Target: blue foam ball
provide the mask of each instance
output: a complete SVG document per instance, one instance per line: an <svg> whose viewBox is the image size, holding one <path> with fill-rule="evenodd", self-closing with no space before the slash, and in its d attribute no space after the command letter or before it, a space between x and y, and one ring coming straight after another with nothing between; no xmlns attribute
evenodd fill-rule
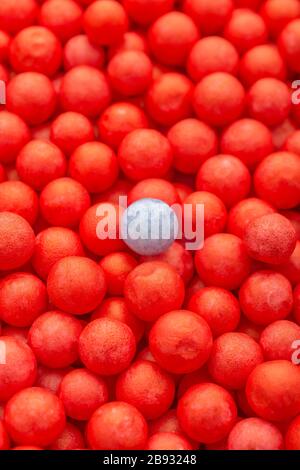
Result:
<svg viewBox="0 0 300 470"><path fill-rule="evenodd" d="M145 256L157 255L166 251L173 243L177 236L178 230L178 220L176 215L172 208L164 202L158 199L148 198L144 198L132 203L125 211L122 217L121 226L121 235L124 241L130 248L134 252Z"/></svg>

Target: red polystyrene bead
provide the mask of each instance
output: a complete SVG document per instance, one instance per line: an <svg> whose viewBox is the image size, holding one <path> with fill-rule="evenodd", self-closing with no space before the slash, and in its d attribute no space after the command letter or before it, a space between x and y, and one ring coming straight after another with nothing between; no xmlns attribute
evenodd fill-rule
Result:
<svg viewBox="0 0 300 470"><path fill-rule="evenodd" d="M255 190L259 197L273 205L279 209L288 209L296 207L300 202L300 156L289 152L276 152L266 157L259 165L254 175L254 182Z"/></svg>
<svg viewBox="0 0 300 470"><path fill-rule="evenodd" d="M228 216L228 221L227 228L228 232L238 236L238 237L243 238L246 229L248 225L254 221L255 219L275 212L275 210L270 204L266 202L261 199L255 198L248 198L240 201L233 207L231 209Z"/></svg>
<svg viewBox="0 0 300 470"><path fill-rule="evenodd" d="M156 19L160 17L172 9L175 0L151 0L151 2L148 0L123 0L123 4L130 17L137 23L143 26L153 23Z"/></svg>
<svg viewBox="0 0 300 470"><path fill-rule="evenodd" d="M106 255L100 262L100 265L104 272L107 284L107 292L111 295L123 295L125 281L130 272L135 268L138 264L137 260L131 255L127 253L120 252L117 252Z"/></svg>
<svg viewBox="0 0 300 470"><path fill-rule="evenodd" d="M5 364L1 364L0 373L0 400L5 402L21 390L27 387L31 387L34 383L36 379L37 370L36 359L32 351L25 343L18 339L8 336L1 336L1 342L5 352Z"/></svg>
<svg viewBox="0 0 300 470"><path fill-rule="evenodd" d="M53 116L56 106L56 94L52 82L43 74L35 72L24 72L13 77L10 81L7 87L7 107L8 111L17 114L29 125L38 125L43 123ZM27 106L29 102L31 106Z"/></svg>
<svg viewBox="0 0 300 470"><path fill-rule="evenodd" d="M136 407L143 415L147 419L155 419L164 414L170 407L173 401L175 392L174 382L168 374L156 364L150 361L138 360L131 365L128 369L119 376L116 385L116 394L117 400L126 402Z"/></svg>
<svg viewBox="0 0 300 470"><path fill-rule="evenodd" d="M299 340L300 336L300 326L293 322L288 320L279 320L267 326L263 331L260 337L260 344L263 350L265 360L278 360L282 359L290 361L294 351L293 346L293 342Z"/></svg>
<svg viewBox="0 0 300 470"><path fill-rule="evenodd" d="M78 427L71 423L67 422L64 429L55 441L51 444L50 449L51 450L67 451L68 450L81 450L85 449L85 445L84 438L81 432Z"/></svg>
<svg viewBox="0 0 300 470"><path fill-rule="evenodd" d="M300 369L289 361L283 360L265 362L259 365L253 370L248 379L246 387L246 395L251 407L258 416L269 421L279 422L288 420L296 416L300 411Z"/></svg>
<svg viewBox="0 0 300 470"><path fill-rule="evenodd" d="M108 53L108 57L111 58L119 52L126 50L136 50L148 53L148 45L144 34L138 31L127 31L119 42L110 46ZM151 10L153 6L153 2L152 1Z"/></svg>
<svg viewBox="0 0 300 470"><path fill-rule="evenodd" d="M67 167L66 158L60 149L55 145L50 142L39 140L33 140L26 144L18 155L16 163L16 168L19 176L22 181L38 191L42 190L48 183L58 178L63 177L66 173Z"/></svg>
<svg viewBox="0 0 300 470"><path fill-rule="evenodd" d="M20 0L18 3L18 8L15 8L15 4L14 0L2 0L0 8L0 28L8 32L13 34L18 32L18 31L31 25L35 22L37 16L38 10L38 6L35 0Z"/></svg>
<svg viewBox="0 0 300 470"><path fill-rule="evenodd" d="M5 270L9 270L19 268L25 264L31 257L33 253L35 241L34 233L28 222L22 217L11 212L0 212L0 271Z"/></svg>
<svg viewBox="0 0 300 470"><path fill-rule="evenodd" d="M300 34L299 30L300 24L300 19L298 18L288 24L282 31L279 38L278 44L281 52L288 65L293 72L299 73L300 69L299 63L300 55L300 49L299 42ZM298 3L298 10L300 10L300 7Z"/></svg>
<svg viewBox="0 0 300 470"><path fill-rule="evenodd" d="M203 248L197 251L195 257L195 265L199 275L206 285L224 288L230 290L237 289L250 273L251 267L251 260L241 239L234 235L224 233L220 233L210 236L205 240Z"/></svg>
<svg viewBox="0 0 300 470"><path fill-rule="evenodd" d="M125 246L124 241L120 238L119 227L119 216L123 209L118 204L109 202L106 199L105 202L93 205L83 215L80 223L79 232L81 240L85 247L91 252L97 255L104 256L117 251L125 251ZM103 217L106 217L108 227L113 226L113 233L111 238L107 237L107 232L106 227L103 239L97 235L102 233L98 225L101 221Z"/></svg>
<svg viewBox="0 0 300 470"><path fill-rule="evenodd" d="M285 81L287 73L285 63L277 47L272 44L263 44L265 45L260 45L248 50L242 58L239 66L241 79L245 85L250 86L254 84L257 81L263 78L274 78Z"/></svg>
<svg viewBox="0 0 300 470"><path fill-rule="evenodd" d="M183 396L179 401L177 412L180 425L186 434L191 438L197 441L207 444L216 442L226 437L235 423L237 416L237 411L235 403L230 393L226 390L218 385L211 383L203 383L191 387Z"/></svg>
<svg viewBox="0 0 300 470"><path fill-rule="evenodd" d="M162 261L149 261L139 265L129 273L126 279L124 289L124 294L129 310L141 319L145 321L153 321L169 311L179 309L182 305L184 298L184 284L180 276L173 267Z"/></svg>
<svg viewBox="0 0 300 470"><path fill-rule="evenodd" d="M22 148L30 139L30 133L29 129L24 121L20 117L15 114L5 111L0 111L0 162L4 164L12 163L16 158L18 154Z"/></svg>
<svg viewBox="0 0 300 470"><path fill-rule="evenodd" d="M162 201L171 206L179 202L178 195L175 188L173 184L163 179L155 178L149 178L143 180L139 182L129 191L128 196L128 205L140 199L149 198L158 199Z"/></svg>
<svg viewBox="0 0 300 470"><path fill-rule="evenodd" d="M296 232L292 224L283 216L277 213L273 213L256 218L253 222L246 227L243 240L250 256L259 261L272 264L279 265L287 262L295 249L297 238Z"/></svg>
<svg viewBox="0 0 300 470"><path fill-rule="evenodd" d="M28 185L20 181L6 181L1 183L0 184L0 210L1 212L5 211L15 213L21 216L26 220L32 225L34 224L36 220L38 215L39 205L38 197L35 191Z"/></svg>
<svg viewBox="0 0 300 470"><path fill-rule="evenodd" d="M240 305L243 312L249 320L259 325L269 325L275 321L285 319L291 312L293 304L292 288L290 282L282 275L273 271L262 270L254 273L244 282L239 292Z"/></svg>
<svg viewBox="0 0 300 470"><path fill-rule="evenodd" d="M78 345L79 337L82 331L83 326L79 320L64 313L57 311L51 311L41 315L35 320L30 329L28 339L29 344L33 351L39 363L43 365L54 369L67 367L73 364L78 358Z"/></svg>
<svg viewBox="0 0 300 470"><path fill-rule="evenodd" d="M107 70L109 82L115 92L123 97L129 97L144 94L152 82L152 64L148 56L144 52L135 50L126 50L120 52L113 56L108 65Z"/></svg>
<svg viewBox="0 0 300 470"><path fill-rule="evenodd" d="M297 239L300 240L300 213L295 210L286 210L279 212L290 221L293 226L295 230L297 235Z"/></svg>
<svg viewBox="0 0 300 470"><path fill-rule="evenodd" d="M111 98L111 94L108 81L104 73L94 67L86 65L78 65L69 70L63 77L60 89L60 101L62 108L66 111L70 111L80 113L89 118L94 118L98 117L100 113L104 111L110 102Z"/></svg>
<svg viewBox="0 0 300 470"><path fill-rule="evenodd" d="M121 195L122 196L128 196L129 191L133 188L133 183L121 177L117 181L113 186L106 191L95 196L94 201L96 203L111 203L117 205L119 204Z"/></svg>
<svg viewBox="0 0 300 470"><path fill-rule="evenodd" d="M10 45L10 50L9 57L10 63L15 72L19 73L32 71L33 72L38 72L49 76L53 76L57 72L60 67L62 59L62 49L59 41L55 35L47 28L40 26L31 26L20 31L13 39Z"/></svg>
<svg viewBox="0 0 300 470"><path fill-rule="evenodd" d="M150 27L148 35L149 47L156 59L163 64L168 65L185 65L189 53L192 47L199 38L198 30L195 24L190 18L190 17L181 12L174 11L159 17Z"/></svg>
<svg viewBox="0 0 300 470"><path fill-rule="evenodd" d="M300 417L298 416L293 420L292 420L287 430L285 437L285 446L286 450L299 450L300 448Z"/></svg>
<svg viewBox="0 0 300 470"><path fill-rule="evenodd" d="M55 226L72 227L77 227L83 215L90 205L90 197L87 191L82 184L69 177L55 179L46 185L40 195L40 207L42 215L48 223Z"/></svg>
<svg viewBox="0 0 300 470"><path fill-rule="evenodd" d="M117 2L111 0L95 1L86 9L83 19L83 26L85 31L91 42L97 45L102 45L109 46L120 41L128 28L128 18L125 10L122 5Z"/></svg>
<svg viewBox="0 0 300 470"><path fill-rule="evenodd" d="M293 285L297 284L300 280L300 241L296 241L296 246L291 256L286 263L282 264L283 265L276 266L276 270L285 276L291 283Z"/></svg>
<svg viewBox="0 0 300 470"><path fill-rule="evenodd" d="M217 153L218 145L218 138L215 130L206 124L206 123L193 118L189 118L180 121L174 124L169 130L167 136L172 148L174 156L174 168L185 174L195 174L203 162Z"/></svg>
<svg viewBox="0 0 300 470"><path fill-rule="evenodd" d="M211 125L221 127L228 125L239 118L244 110L245 100L245 91L239 80L230 74L223 72L215 72L206 76L199 82L195 88L193 102L194 108L198 118Z"/></svg>
<svg viewBox="0 0 300 470"><path fill-rule="evenodd" d="M178 310L169 312L163 315L158 319L150 330L149 339L149 344L150 350L158 364L164 369L172 373L179 374L185 374L199 369L208 360L211 350L213 341L210 327L203 317L187 310ZM164 336L166 331L168 331L168 337Z"/></svg>
<svg viewBox="0 0 300 470"><path fill-rule="evenodd" d="M251 176L248 169L241 160L231 155L221 154L210 158L202 164L197 174L196 183L196 189L199 191L207 191L216 195L225 203L227 207L231 207L241 200L244 200L247 195L249 194L251 185Z"/></svg>
<svg viewBox="0 0 300 470"><path fill-rule="evenodd" d="M82 28L82 11L78 3L72 0L46 0L40 8L39 17L39 23L54 33L63 43L75 35L80 33Z"/></svg>
<svg viewBox="0 0 300 470"><path fill-rule="evenodd" d="M216 233L223 232L227 221L227 210L222 200L217 196L211 192L205 191L197 191L190 194L184 201L184 209L189 207L189 212L184 213L184 223L192 227L193 231L197 231L197 205L204 205L204 218L203 222L204 226L204 237L206 238Z"/></svg>
<svg viewBox="0 0 300 470"><path fill-rule="evenodd" d="M228 450L282 450L284 446L283 437L279 429L273 424L262 419L253 417L241 420L232 429L228 437Z"/></svg>
<svg viewBox="0 0 300 470"><path fill-rule="evenodd" d="M78 147L71 156L69 164L69 171L72 178L80 183L91 193L97 193L102 192L110 188L115 182L118 176L118 163L116 155L110 147L100 142L88 142Z"/></svg>
<svg viewBox="0 0 300 470"><path fill-rule="evenodd" d="M193 84L185 75L174 72L170 72L162 75L152 83L148 90L146 98L146 109L152 119L159 124L165 126L171 126L183 119L190 117L192 113L192 106Z"/></svg>
<svg viewBox="0 0 300 470"><path fill-rule="evenodd" d="M123 402L113 401L106 404L97 409L87 424L87 439L91 449L106 450L106 449L117 450L133 450L144 449L147 440L148 432L148 428L147 423L142 414L133 406Z"/></svg>
<svg viewBox="0 0 300 470"><path fill-rule="evenodd" d="M78 234L69 229L62 227L50 227L37 234L34 251L32 258L32 263L35 270L42 279L46 279L52 266L59 260L67 256L80 256L84 254L82 245Z"/></svg>
<svg viewBox="0 0 300 470"><path fill-rule="evenodd" d="M272 140L272 135L269 129L262 123L253 119L244 118L236 121L223 131L221 142L220 141L222 153L234 155L242 161L247 167L253 168L272 152L274 148Z"/></svg>
<svg viewBox="0 0 300 470"><path fill-rule="evenodd" d="M287 24L296 19L300 17L300 6L297 0L266 0L263 4L260 10L260 14L264 20L267 26L270 35L276 38L282 31Z"/></svg>
<svg viewBox="0 0 300 470"><path fill-rule="evenodd" d="M285 150L288 152L295 153L299 155L300 155L300 130L295 130L294 132L289 135L284 144L283 149L284 150Z"/></svg>
<svg viewBox="0 0 300 470"><path fill-rule="evenodd" d="M7 276L0 281L0 318L9 325L20 327L29 327L37 317L46 310L48 301L46 288L43 282L37 277L29 273L23 273L19 272Z"/></svg>
<svg viewBox="0 0 300 470"><path fill-rule="evenodd" d="M166 176L171 167L173 159L173 154L172 149L168 141L164 135L153 129L136 129L126 135L119 148L118 157L119 163L122 170L129 179L136 181L140 181L146 178L158 177L157 178Z"/></svg>
<svg viewBox="0 0 300 470"><path fill-rule="evenodd" d="M262 78L254 83L249 90L247 96L247 102L248 112L251 118L258 120L268 126L273 127L282 123L289 115L291 108L291 100L290 91L287 85L281 81L275 78Z"/></svg>
<svg viewBox="0 0 300 470"><path fill-rule="evenodd" d="M85 369L74 369L64 376L60 386L59 396L63 403L66 413L66 415L73 419L81 421L89 420L96 409L108 401L108 390L105 381L96 375Z"/></svg>
<svg viewBox="0 0 300 470"><path fill-rule="evenodd" d="M225 333L235 330L240 320L240 309L238 301L232 293L224 289L216 287L204 287L193 294L188 303L188 309L198 314L206 320L211 329L213 336L217 337Z"/></svg>
<svg viewBox="0 0 300 470"><path fill-rule="evenodd" d="M125 136L135 129L148 128L148 120L142 109L128 102L119 102L113 104L105 109L98 122L99 133L102 141L115 149L118 148Z"/></svg>
<svg viewBox="0 0 300 470"><path fill-rule="evenodd" d="M136 342L140 341L145 331L145 326L143 322L133 314L129 310L123 297L109 297L103 301L101 305L94 311L91 317L91 321L100 318L111 318L119 321L129 326L135 336Z"/></svg>
<svg viewBox="0 0 300 470"><path fill-rule="evenodd" d="M90 312L100 304L106 292L106 283L104 271L99 265L89 258L77 256L68 256L56 262L50 271L47 280L47 287L49 298L52 304L64 311L68 313L80 315Z"/></svg>
<svg viewBox="0 0 300 470"><path fill-rule="evenodd" d="M70 372L71 368L57 369L52 369L42 366L38 366L38 373L35 385L49 390L56 395L58 393L60 385L64 376L69 372Z"/></svg>
<svg viewBox="0 0 300 470"><path fill-rule="evenodd" d="M232 15L226 25L224 31L224 37L234 45L240 53L242 53L256 46L267 42L268 31L265 23L259 14L252 11L246 8L234 9Z"/></svg>
<svg viewBox="0 0 300 470"><path fill-rule="evenodd" d="M100 375L114 375L119 373L128 368L136 352L136 342L132 330L125 324L117 320L110 318L99 318L89 323L84 329L79 340L79 352L80 358L84 365L91 371Z"/></svg>
<svg viewBox="0 0 300 470"><path fill-rule="evenodd" d="M183 245L179 242L175 241L166 251L158 255L141 257L140 261L144 262L149 261L162 261L167 263L174 268L181 277L186 284L190 281L193 275L194 269L194 263L193 258L191 252L185 249Z"/></svg>
<svg viewBox="0 0 300 470"><path fill-rule="evenodd" d="M60 148L62 152L68 156L71 155L76 148L83 144L94 140L94 131L91 122L83 114L72 112L67 112L59 115L51 124L50 137L52 142Z"/></svg>
<svg viewBox="0 0 300 470"><path fill-rule="evenodd" d="M230 73L235 76L238 72L239 56L234 46L230 42L223 38L218 36L210 36L202 39L195 43L188 56L187 69L190 76L196 82L200 80L205 76L217 72L223 72Z"/></svg>
<svg viewBox="0 0 300 470"><path fill-rule="evenodd" d="M48 446L58 437L65 427L65 414L63 405L59 398L47 390L39 387L34 387L30 388L25 388L13 396L6 405L4 417L5 424L10 435L15 443L23 445L31 445Z"/></svg>
<svg viewBox="0 0 300 470"><path fill-rule="evenodd" d="M63 52L63 62L65 70L69 70L74 67L82 65L86 65L91 66L98 68L102 68L105 62L105 53L103 49L92 44L84 33L73 37L65 44Z"/></svg>
<svg viewBox="0 0 300 470"><path fill-rule="evenodd" d="M185 0L183 6L184 11L192 18L203 33L208 36L213 34L220 33L231 16L234 8L233 0L214 0L213 2L210 0Z"/></svg>
<svg viewBox="0 0 300 470"><path fill-rule="evenodd" d="M229 332L218 337L214 342L208 364L210 375L216 382L227 389L242 389L244 388L249 375L256 366L264 361L263 350L257 342L246 334L238 332Z"/></svg>
<svg viewBox="0 0 300 470"><path fill-rule="evenodd" d="M190 442L182 434L176 433L163 432L159 433L154 433L148 440L146 444L146 449L149 450L192 450L193 448Z"/></svg>

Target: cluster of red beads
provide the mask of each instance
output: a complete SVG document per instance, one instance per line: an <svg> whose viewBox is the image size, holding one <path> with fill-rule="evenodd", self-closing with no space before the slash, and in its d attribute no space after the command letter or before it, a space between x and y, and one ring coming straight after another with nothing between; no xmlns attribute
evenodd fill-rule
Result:
<svg viewBox="0 0 300 470"><path fill-rule="evenodd" d="M300 1L294 0L0 0L0 79L6 86L6 105L0 105L0 321L0 374L0 449L109 449L113 450L276 449L300 450L300 130L300 94L293 82L300 79ZM99 205L120 212L119 197L126 195L130 204L142 198L158 198L168 204L204 204L204 245L194 253L186 250L184 241L177 240L166 252L153 257L137 256L119 239L98 239L96 231Z"/></svg>

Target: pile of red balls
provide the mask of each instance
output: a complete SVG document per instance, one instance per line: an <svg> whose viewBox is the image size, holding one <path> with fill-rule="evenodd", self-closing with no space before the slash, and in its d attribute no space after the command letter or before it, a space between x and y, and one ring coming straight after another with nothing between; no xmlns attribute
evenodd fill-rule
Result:
<svg viewBox="0 0 300 470"><path fill-rule="evenodd" d="M300 449L300 190L300 25L300 0L0 0L0 82L6 86L6 104L0 106L0 449L89 449L125 450ZM143 258L130 251L121 238L103 240L97 236L98 208L102 204L118 211L119 196L127 196L130 203L143 198L157 198L169 204L204 204L204 246L195 252L186 250L184 240L178 240L161 255Z"/></svg>

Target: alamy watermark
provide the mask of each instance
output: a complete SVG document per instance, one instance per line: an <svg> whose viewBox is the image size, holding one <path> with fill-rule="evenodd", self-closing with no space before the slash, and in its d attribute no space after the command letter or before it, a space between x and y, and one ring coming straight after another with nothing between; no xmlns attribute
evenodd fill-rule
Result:
<svg viewBox="0 0 300 470"><path fill-rule="evenodd" d="M2 80L0 80L0 105L5 105L6 103L6 83Z"/></svg>
<svg viewBox="0 0 300 470"><path fill-rule="evenodd" d="M296 80L292 82L292 89L296 90L292 92L292 103L295 105L299 105L300 103L300 80Z"/></svg>

